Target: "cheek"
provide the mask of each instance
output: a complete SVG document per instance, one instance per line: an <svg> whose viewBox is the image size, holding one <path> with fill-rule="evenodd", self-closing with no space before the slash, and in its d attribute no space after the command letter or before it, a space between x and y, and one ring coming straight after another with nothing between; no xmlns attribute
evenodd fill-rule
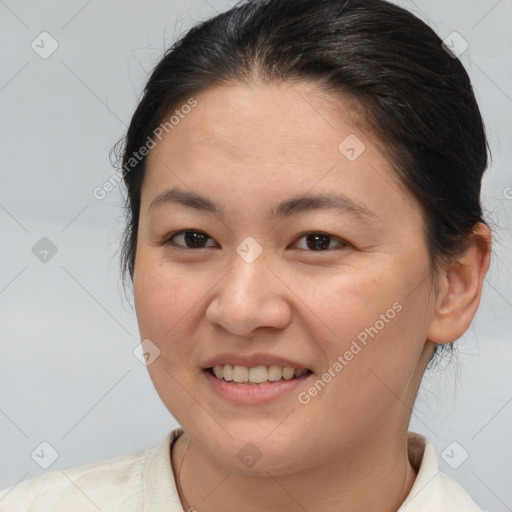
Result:
<svg viewBox="0 0 512 512"><path fill-rule="evenodd" d="M199 319L195 316L200 310L198 302L204 294L204 282L198 283L194 277L171 268L168 263L157 261L149 262L141 257L138 276L134 281L135 305L141 340L148 339L158 347L159 355L152 364L148 366L148 372L158 393L163 401L175 417L181 418L179 412L191 398L184 390L192 390L197 376L197 349L192 341L194 336L193 326L198 325Z"/></svg>
<svg viewBox="0 0 512 512"><path fill-rule="evenodd" d="M338 268L326 269L314 276L301 275L300 279L290 271L288 279L296 284L295 288L300 291L297 295L309 309L308 315L312 320L317 317L323 327L322 331L328 351L334 354L349 348L350 342L358 337L364 339L366 330L378 322L379 331L383 329L381 314L388 325L397 315L393 305L403 295L402 290L403 284L392 270L393 266L386 257L379 258L375 257L372 262L368 257L368 266L342 266Z"/></svg>
<svg viewBox="0 0 512 512"><path fill-rule="evenodd" d="M183 272L160 259L146 256L142 250L137 262L134 283L134 297L137 319L141 335L146 338L154 339L157 344L161 345L165 339L172 338L173 332L198 302L204 292L204 283L200 283L192 276Z"/></svg>
<svg viewBox="0 0 512 512"><path fill-rule="evenodd" d="M195 283L193 276L186 275L147 251L141 250L137 257L134 285L134 300L141 341L148 339L158 347L159 354L147 368L156 391L172 415L181 423L186 417L186 412L190 406L190 393L194 388L194 380L197 376L197 369L194 362L194 345L190 342L192 334L185 330L197 322L191 319L194 313L193 306L204 293L201 286Z"/></svg>
<svg viewBox="0 0 512 512"><path fill-rule="evenodd" d="M422 269L402 266L384 257L379 261L376 257L369 268L345 269L325 279L316 281L315 286L306 284L313 281L305 279L301 281L302 298L312 311L309 315L311 322L323 326L317 337L310 337L326 358L317 391L311 390L312 394L323 394L324 384L332 390L325 393L326 406L324 410L342 410L348 407L355 413L361 407L361 415L368 406L376 413L379 409L383 412L405 392L416 369L424 344L428 324L427 289L423 286L410 286L422 281Z"/></svg>

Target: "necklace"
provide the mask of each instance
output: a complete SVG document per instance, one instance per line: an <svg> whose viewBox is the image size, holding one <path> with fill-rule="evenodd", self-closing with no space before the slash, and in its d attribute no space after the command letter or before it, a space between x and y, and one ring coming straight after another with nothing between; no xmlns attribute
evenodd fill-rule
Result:
<svg viewBox="0 0 512 512"><path fill-rule="evenodd" d="M187 512L191 511L196 509L191 508L188 503L184 495L183 490L181 486L181 477L180 479L181 472L181 468L186 455L190 445L190 438L189 440L182 458L181 457L180 463L178 468L177 481L178 489L184 502L185 508Z"/></svg>

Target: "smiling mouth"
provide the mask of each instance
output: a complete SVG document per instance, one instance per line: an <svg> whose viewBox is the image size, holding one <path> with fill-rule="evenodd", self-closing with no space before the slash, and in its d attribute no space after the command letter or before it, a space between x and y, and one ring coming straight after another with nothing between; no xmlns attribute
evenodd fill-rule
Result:
<svg viewBox="0 0 512 512"><path fill-rule="evenodd" d="M290 367L284 367L275 365L265 366L248 367L235 365L216 365L212 367L204 369L217 379L244 385L260 385L271 384L276 382L294 380L312 373L312 371L306 368L295 369Z"/></svg>

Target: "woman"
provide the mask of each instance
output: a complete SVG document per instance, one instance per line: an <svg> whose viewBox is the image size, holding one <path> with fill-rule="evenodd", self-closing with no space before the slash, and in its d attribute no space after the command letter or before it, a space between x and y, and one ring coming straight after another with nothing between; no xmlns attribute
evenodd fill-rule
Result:
<svg viewBox="0 0 512 512"><path fill-rule="evenodd" d="M181 425L154 448L63 471L52 471L0 493L0 510L204 511L247 510L481 511L461 485L439 471L433 447L425 437L407 431L412 409L426 365L467 330L477 309L490 258L491 236L480 207L481 178L487 164L485 131L468 77L462 65L429 27L405 10L381 0L250 0L192 29L169 50L153 72L131 122L123 148L122 168L127 191L128 222L123 245L123 267L132 280L137 318L149 373L162 401Z"/></svg>

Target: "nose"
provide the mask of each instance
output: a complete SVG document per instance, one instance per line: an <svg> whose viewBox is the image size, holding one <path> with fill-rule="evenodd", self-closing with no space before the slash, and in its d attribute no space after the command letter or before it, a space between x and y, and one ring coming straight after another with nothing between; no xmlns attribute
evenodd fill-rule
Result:
<svg viewBox="0 0 512 512"><path fill-rule="evenodd" d="M261 256L250 264L235 253L232 262L232 267L214 288L215 294L208 306L206 313L206 317L209 322L220 327L234 335L250 337L258 328L265 327L283 329L290 323L292 315L289 302L286 296L287 288L267 266L266 258Z"/></svg>

